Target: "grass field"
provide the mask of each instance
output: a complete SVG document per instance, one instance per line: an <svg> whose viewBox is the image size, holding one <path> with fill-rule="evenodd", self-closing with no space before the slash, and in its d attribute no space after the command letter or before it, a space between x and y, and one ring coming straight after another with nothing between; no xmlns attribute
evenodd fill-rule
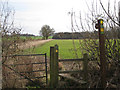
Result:
<svg viewBox="0 0 120 90"><path fill-rule="evenodd" d="M50 55L50 46L54 46L56 43L59 47L59 58L63 58L61 59L66 58L77 58L73 47L75 47L73 45L73 41L71 40L55 40L51 41L47 43L46 43L43 45L39 46L34 49L33 48L29 49L32 53L47 53L48 58ZM79 40L75 40L75 45L77 49L76 53L77 53L78 58L81 58L82 57L80 48L79 47L80 43L79 45Z"/></svg>
<svg viewBox="0 0 120 90"><path fill-rule="evenodd" d="M21 39L26 39L24 40L32 39L33 40L42 39L42 36L26 36L28 37L24 36L20 36ZM49 36L48 39L52 39L52 36Z"/></svg>
<svg viewBox="0 0 120 90"><path fill-rule="evenodd" d="M26 36L28 37L24 36L20 36L21 39L42 39L42 37L40 36Z"/></svg>
<svg viewBox="0 0 120 90"><path fill-rule="evenodd" d="M36 40L43 39L43 37L41 36L19 36L21 37L17 36L15 37L7 37L3 38L2 36L2 40L10 41L9 40L11 41L12 40L17 40L19 38L21 40ZM52 36L49 36L48 39L52 39Z"/></svg>

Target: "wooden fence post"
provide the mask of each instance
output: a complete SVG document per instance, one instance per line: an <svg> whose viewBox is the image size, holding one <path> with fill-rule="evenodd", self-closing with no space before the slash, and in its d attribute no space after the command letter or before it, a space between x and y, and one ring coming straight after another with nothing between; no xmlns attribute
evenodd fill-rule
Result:
<svg viewBox="0 0 120 90"><path fill-rule="evenodd" d="M83 56L83 61L84 59L83 64L83 69L84 75L84 79L87 83L88 79L88 54L86 52Z"/></svg>
<svg viewBox="0 0 120 90"><path fill-rule="evenodd" d="M59 68L58 63L58 46L57 43L54 47L54 74L55 82L54 80L55 84L55 87L57 87L58 83L58 69L59 71L58 66Z"/></svg>
<svg viewBox="0 0 120 90"><path fill-rule="evenodd" d="M54 47L50 47L50 87L54 87Z"/></svg>
<svg viewBox="0 0 120 90"><path fill-rule="evenodd" d="M103 19L99 19L98 21L99 29L98 27L99 31L99 43L100 57L100 69L101 83L101 87L104 88L106 87L106 67L107 61L106 63L105 49L105 37L104 30Z"/></svg>
<svg viewBox="0 0 120 90"><path fill-rule="evenodd" d="M58 84L58 45L53 46L55 47L50 47L50 87L52 88L56 88Z"/></svg>

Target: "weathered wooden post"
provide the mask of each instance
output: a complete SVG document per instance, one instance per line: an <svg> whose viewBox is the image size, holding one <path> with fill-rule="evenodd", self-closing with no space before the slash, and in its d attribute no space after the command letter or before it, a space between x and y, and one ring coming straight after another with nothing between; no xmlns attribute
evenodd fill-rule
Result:
<svg viewBox="0 0 120 90"><path fill-rule="evenodd" d="M88 79L88 54L86 52L83 56L83 61L84 59L83 64L83 69L84 75L84 79L87 83Z"/></svg>
<svg viewBox="0 0 120 90"><path fill-rule="evenodd" d="M55 87L57 87L58 83L58 66L59 68L58 63L58 46L57 43L54 47L54 74L55 82L54 80L55 84Z"/></svg>
<svg viewBox="0 0 120 90"><path fill-rule="evenodd" d="M52 88L56 88L58 84L58 45L53 46L55 47L50 47L50 87Z"/></svg>
<svg viewBox="0 0 120 90"><path fill-rule="evenodd" d="M118 59L120 64L120 0L118 3L118 17L119 23L118 36Z"/></svg>
<svg viewBox="0 0 120 90"><path fill-rule="evenodd" d="M54 47L50 47L50 87L54 87Z"/></svg>
<svg viewBox="0 0 120 90"><path fill-rule="evenodd" d="M101 80L102 88L105 88L106 86L106 66L107 62L106 64L105 53L105 38L104 31L103 20L101 19L98 20L99 28L99 41L100 53L100 57L101 69L100 67L101 71Z"/></svg>
<svg viewBox="0 0 120 90"><path fill-rule="evenodd" d="M118 3L118 17L119 23L118 36L118 41L117 39L118 43L118 63L120 63L120 0ZM120 72L119 75L117 76L119 76L118 80L119 80L118 82L120 82L120 76ZM119 66L120 68L120 65Z"/></svg>
<svg viewBox="0 0 120 90"><path fill-rule="evenodd" d="M47 54L45 52L45 65L46 77L46 86L48 83L48 78L47 67Z"/></svg>
<svg viewBox="0 0 120 90"><path fill-rule="evenodd" d="M99 19L98 22L98 24L96 24L96 29L100 30L99 31L99 42L100 56L100 64L101 64L100 68L101 74L100 73L101 77L101 87L104 88L106 87L106 66L107 62L106 64L105 51L105 37L104 32L103 19Z"/></svg>

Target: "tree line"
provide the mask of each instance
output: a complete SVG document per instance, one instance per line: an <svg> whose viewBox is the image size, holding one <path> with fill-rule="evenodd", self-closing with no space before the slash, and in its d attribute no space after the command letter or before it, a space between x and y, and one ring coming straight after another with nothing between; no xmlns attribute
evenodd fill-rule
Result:
<svg viewBox="0 0 120 90"><path fill-rule="evenodd" d="M56 33L54 34L52 39L98 39L99 38L98 31L90 32L87 31L83 32L72 32L74 33L70 32L62 32ZM114 29L114 30L105 31L106 38L111 39L116 39L120 38L120 37L117 37L116 34L120 34L120 32L118 32L119 30L118 29Z"/></svg>

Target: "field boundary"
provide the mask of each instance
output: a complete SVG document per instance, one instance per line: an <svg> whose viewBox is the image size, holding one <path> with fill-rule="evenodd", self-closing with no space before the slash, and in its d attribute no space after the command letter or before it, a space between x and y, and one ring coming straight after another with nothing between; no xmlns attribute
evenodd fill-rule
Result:
<svg viewBox="0 0 120 90"><path fill-rule="evenodd" d="M93 60L89 60L88 54L86 52L83 56L83 58L77 59L59 59L58 54L59 50L58 49L58 45L54 45L56 46L50 47L50 87L55 87L53 88L57 87L59 79L57 78L60 76L64 77L65 79L67 76L67 79L70 79L77 82L78 81L78 83L85 84L86 83L87 85L88 79L88 62L91 61L95 61L95 59ZM73 71L75 70L69 71L59 71L59 62L73 62L74 61L83 61L83 70L79 70ZM72 77L68 77L71 75L68 73L83 73L84 74L83 79L84 80L78 80L74 78Z"/></svg>
<svg viewBox="0 0 120 90"><path fill-rule="evenodd" d="M54 39L50 39L46 40L41 40L33 41L29 41L25 43L18 44L18 48L21 49L25 49L35 47L39 45L41 45L53 40Z"/></svg>

